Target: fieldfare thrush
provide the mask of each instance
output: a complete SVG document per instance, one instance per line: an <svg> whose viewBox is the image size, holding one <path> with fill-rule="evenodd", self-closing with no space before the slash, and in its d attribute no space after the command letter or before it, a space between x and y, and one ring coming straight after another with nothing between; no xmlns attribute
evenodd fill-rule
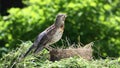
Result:
<svg viewBox="0 0 120 68"><path fill-rule="evenodd" d="M56 17L54 24L49 27L39 34L33 44L23 56L22 55L23 58L26 57L29 52L34 49L34 53L38 53L39 52L45 47L55 43L60 40L63 34L64 28L64 24L66 16L65 14L58 14Z"/></svg>

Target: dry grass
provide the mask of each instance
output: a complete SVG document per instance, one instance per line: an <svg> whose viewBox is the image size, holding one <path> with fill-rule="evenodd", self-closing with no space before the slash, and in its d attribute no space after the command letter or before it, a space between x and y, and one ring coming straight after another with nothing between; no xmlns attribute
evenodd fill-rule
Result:
<svg viewBox="0 0 120 68"><path fill-rule="evenodd" d="M80 44L77 48L73 47L71 47L64 49L59 48L61 49L57 48L58 49L52 49L50 52L50 59L51 61L60 60L60 59L72 57L77 56L81 57L85 59L90 60L92 59L92 53L93 51L91 46L93 46L93 42L92 42L88 44L83 47L80 46Z"/></svg>

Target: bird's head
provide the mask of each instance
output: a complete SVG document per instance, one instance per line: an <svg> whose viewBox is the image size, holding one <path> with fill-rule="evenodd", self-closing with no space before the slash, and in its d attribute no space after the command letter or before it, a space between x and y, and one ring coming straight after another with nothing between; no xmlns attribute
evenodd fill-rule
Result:
<svg viewBox="0 0 120 68"><path fill-rule="evenodd" d="M64 22L67 16L66 14L59 14L56 16L55 25L58 26L64 25Z"/></svg>

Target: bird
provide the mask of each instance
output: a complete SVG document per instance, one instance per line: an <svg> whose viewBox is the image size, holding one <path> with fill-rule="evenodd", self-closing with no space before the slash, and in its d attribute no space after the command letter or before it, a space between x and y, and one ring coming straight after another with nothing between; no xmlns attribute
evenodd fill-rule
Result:
<svg viewBox="0 0 120 68"><path fill-rule="evenodd" d="M56 18L53 24L47 28L37 36L32 46L30 46L30 47L22 57L23 58L27 56L29 52L31 52L33 49L33 53L37 54L39 52L45 48L45 47L49 47L48 46L53 44L59 41L61 38L63 34L64 30L65 22L65 18L66 20L67 15L62 13L58 13L60 14L57 14Z"/></svg>

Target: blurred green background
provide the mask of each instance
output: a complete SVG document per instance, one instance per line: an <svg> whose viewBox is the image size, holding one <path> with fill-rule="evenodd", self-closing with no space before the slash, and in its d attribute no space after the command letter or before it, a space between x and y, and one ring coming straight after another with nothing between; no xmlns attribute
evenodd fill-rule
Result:
<svg viewBox="0 0 120 68"><path fill-rule="evenodd" d="M81 42L84 44L94 41L95 43L93 47L94 49L94 56L97 57L119 57L120 55L120 1L118 0L22 0L23 7L22 8L16 7L12 7L7 10L8 14L3 16L1 12L0 19L0 56L3 56L1 55L8 52L13 49L20 46L18 45L22 43L22 42L29 41L33 41L37 35L50 25L54 23L55 18L58 13L63 13L67 14L68 17L67 17L65 25L65 29L64 34L62 38L64 41L66 38L67 37L69 39L71 44ZM60 42L59 40L58 45L61 45L61 41Z"/></svg>

